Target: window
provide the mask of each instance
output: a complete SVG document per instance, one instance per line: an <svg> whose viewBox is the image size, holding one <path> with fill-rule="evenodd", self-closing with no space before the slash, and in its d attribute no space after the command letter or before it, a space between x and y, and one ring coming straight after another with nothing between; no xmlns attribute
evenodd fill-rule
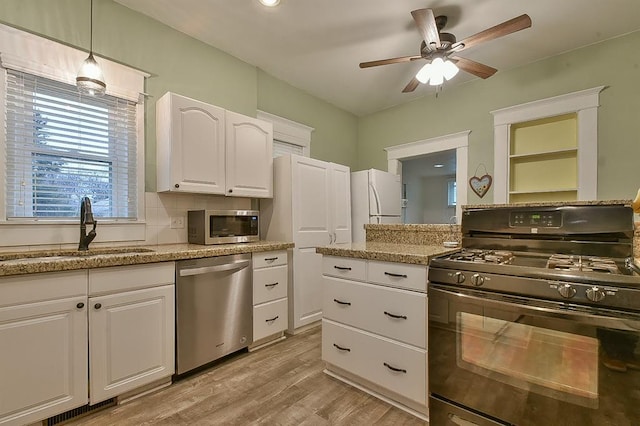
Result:
<svg viewBox="0 0 640 426"><path fill-rule="evenodd" d="M273 156L274 158L287 154L297 154L302 156L309 157L310 153L311 134L314 129L299 123L263 111L257 110L257 118L269 122L273 123L273 133L274 137L273 150Z"/></svg>
<svg viewBox="0 0 640 426"><path fill-rule="evenodd" d="M455 207L456 205L456 183L455 179L451 179L447 181L447 193L448 207Z"/></svg>
<svg viewBox="0 0 640 426"><path fill-rule="evenodd" d="M136 103L108 95L101 98L81 96L75 86L15 70L7 70L6 115L6 219L43 218L63 218L78 217L81 197L88 196L92 201L93 213L97 218L116 219L137 219L136 138Z"/></svg>
<svg viewBox="0 0 640 426"><path fill-rule="evenodd" d="M74 84L79 65L87 58L87 52L4 25L0 25L0 246L21 246L78 244L79 197L87 195L92 199L93 212L99 219L97 243L145 241L144 189L144 80L149 74L115 62L96 56L107 82L107 95L101 98L81 97Z"/></svg>

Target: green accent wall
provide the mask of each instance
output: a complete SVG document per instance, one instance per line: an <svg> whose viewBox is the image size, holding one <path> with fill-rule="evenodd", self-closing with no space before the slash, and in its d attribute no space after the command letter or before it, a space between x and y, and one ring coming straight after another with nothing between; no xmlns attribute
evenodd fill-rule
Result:
<svg viewBox="0 0 640 426"><path fill-rule="evenodd" d="M481 162L493 174L493 110L602 85L608 87L600 93L598 132L598 199L633 198L640 183L640 168L636 165L640 157L640 56L635 54L640 46L640 31L631 34L547 59L517 69L501 71L487 80L476 79L456 86L445 86L437 98L432 93L405 104L362 117L358 117L290 85L249 64L110 0L94 0L94 50L99 55L150 73L145 89L150 96L147 101L145 123L146 191L155 191L155 100L169 90L251 116L259 109L313 127L311 157L345 164L356 170L374 167L387 170L385 147L471 130L469 150L469 176ZM0 0L0 22L87 50L89 46L89 0ZM491 189L482 200L469 190L469 204L492 202L493 193Z"/></svg>
<svg viewBox="0 0 640 426"><path fill-rule="evenodd" d="M476 79L457 86L444 87L437 98L432 94L408 103L360 118L358 130L358 169L387 167L385 147L471 130L469 138L469 160L468 172L471 177L480 162L493 174L493 117L490 111L599 86L607 86L600 94L600 106L598 112L598 199L633 199L640 185L640 86L640 56L632 53L640 50L640 31L628 35L536 62L513 70L500 71L487 80ZM492 203L493 187L482 200L469 190L468 204Z"/></svg>

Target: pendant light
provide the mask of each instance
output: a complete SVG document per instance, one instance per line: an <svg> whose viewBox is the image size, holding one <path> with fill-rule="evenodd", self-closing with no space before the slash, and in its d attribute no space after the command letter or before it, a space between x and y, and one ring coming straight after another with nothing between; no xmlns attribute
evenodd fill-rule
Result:
<svg viewBox="0 0 640 426"><path fill-rule="evenodd" d="M80 68L76 79L76 83L79 90L82 93L93 96L102 96L106 90L106 85L102 71L95 59L93 55L93 0L91 0L90 14L91 16L90 23L90 50L88 58L83 63Z"/></svg>

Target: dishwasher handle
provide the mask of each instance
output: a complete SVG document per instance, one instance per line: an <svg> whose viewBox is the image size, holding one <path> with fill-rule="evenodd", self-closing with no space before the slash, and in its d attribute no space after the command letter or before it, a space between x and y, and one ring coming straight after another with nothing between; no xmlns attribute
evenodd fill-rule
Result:
<svg viewBox="0 0 640 426"><path fill-rule="evenodd" d="M181 277L186 276L200 275L210 273L223 271L227 271L240 270L250 265L250 260L243 260L245 261L236 262L228 264L224 264L212 266L201 267L187 268L180 270L179 274Z"/></svg>

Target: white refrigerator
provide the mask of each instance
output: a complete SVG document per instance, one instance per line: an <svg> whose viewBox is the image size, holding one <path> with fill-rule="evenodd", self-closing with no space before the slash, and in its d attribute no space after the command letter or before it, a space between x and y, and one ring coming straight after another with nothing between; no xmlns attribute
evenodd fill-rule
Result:
<svg viewBox="0 0 640 426"><path fill-rule="evenodd" d="M396 224L401 223L401 176L375 169L351 172L351 200L352 222L352 242L365 242L364 224Z"/></svg>

